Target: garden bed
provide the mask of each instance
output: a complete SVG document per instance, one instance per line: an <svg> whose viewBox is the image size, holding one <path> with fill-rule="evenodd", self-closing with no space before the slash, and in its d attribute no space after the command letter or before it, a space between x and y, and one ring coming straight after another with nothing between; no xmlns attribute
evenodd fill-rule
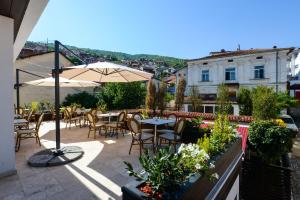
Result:
<svg viewBox="0 0 300 200"><path fill-rule="evenodd" d="M162 199L169 199L178 200L184 199L189 200L189 199L193 200L209 198L210 199L214 198L217 199L226 199L226 198L234 183L238 177L241 167L241 162L242 150L241 139L239 138L230 144L225 152L215 158L216 159L214 171L219 175L219 179L217 181L213 182L209 180L208 176L200 174L194 174L185 182L173 193L162 193ZM149 197L139 189L144 188L145 184L144 182L133 181L135 182L130 183L123 187L122 186L123 198L125 200L142 200L149 199Z"/></svg>

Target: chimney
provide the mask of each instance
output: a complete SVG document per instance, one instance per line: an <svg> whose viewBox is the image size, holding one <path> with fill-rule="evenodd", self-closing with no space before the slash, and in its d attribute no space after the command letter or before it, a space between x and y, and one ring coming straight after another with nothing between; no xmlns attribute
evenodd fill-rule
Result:
<svg viewBox="0 0 300 200"><path fill-rule="evenodd" d="M221 49L220 52L224 53L225 51L226 53L225 49Z"/></svg>

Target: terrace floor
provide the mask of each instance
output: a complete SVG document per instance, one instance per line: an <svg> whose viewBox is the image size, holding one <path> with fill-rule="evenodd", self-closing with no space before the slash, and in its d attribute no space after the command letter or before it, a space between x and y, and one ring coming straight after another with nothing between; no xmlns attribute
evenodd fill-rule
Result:
<svg viewBox="0 0 300 200"><path fill-rule="evenodd" d="M62 146L69 145L81 146L85 153L81 159L70 164L63 166L44 168L34 168L27 165L26 161L32 154L44 148L51 148L55 146L55 135L54 130L55 126L55 122L43 122L40 133L41 137L42 147L40 147L36 144L34 139L29 139L22 141L20 150L16 154L16 162L17 174L15 175L0 179L0 200L53 200L70 199L74 200L115 199L121 199L122 195L121 191L121 187L134 179L128 176L123 161L127 161L132 163L134 168L138 168L138 157L139 155L138 146L134 146L130 156L128 153L131 141L131 137L128 133L124 137L120 134L118 139L109 137L97 136L97 139L87 138L88 128L73 127L70 129L62 129L61 134L61 138ZM66 127L62 122L61 127Z"/></svg>

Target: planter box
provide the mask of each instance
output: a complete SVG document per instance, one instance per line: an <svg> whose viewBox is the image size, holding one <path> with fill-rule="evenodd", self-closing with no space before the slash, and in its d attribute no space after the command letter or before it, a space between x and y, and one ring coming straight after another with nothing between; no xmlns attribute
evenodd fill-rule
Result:
<svg viewBox="0 0 300 200"><path fill-rule="evenodd" d="M283 164L277 166L275 165L269 165L262 162L261 160L254 156L251 156L251 159L246 158L242 163L241 184L241 195L242 199L249 200L255 199L274 200L284 199L289 200L291 199L291 171L289 163L289 159L287 155L283 157L281 163Z"/></svg>
<svg viewBox="0 0 300 200"><path fill-rule="evenodd" d="M181 200L191 200L214 199L226 199L232 187L238 178L241 167L242 148L241 139L239 138L232 144L228 148L226 152L218 156L216 160L214 172L218 172L219 178L216 182L211 182L208 177L197 174L193 176L185 183L181 185L176 194L169 194L167 193L163 194L164 199ZM145 194L137 188L144 183L135 181L122 187L123 196L123 200L141 200L150 199ZM237 193L235 197L239 195Z"/></svg>

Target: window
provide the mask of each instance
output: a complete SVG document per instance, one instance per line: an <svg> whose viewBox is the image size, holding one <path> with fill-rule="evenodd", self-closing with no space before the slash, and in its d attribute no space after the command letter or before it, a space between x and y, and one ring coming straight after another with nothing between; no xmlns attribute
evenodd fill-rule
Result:
<svg viewBox="0 0 300 200"><path fill-rule="evenodd" d="M235 68L227 68L225 71L225 80L227 81L231 81L236 80L236 72Z"/></svg>
<svg viewBox="0 0 300 200"><path fill-rule="evenodd" d="M208 82L209 80L209 70L202 70L202 82Z"/></svg>
<svg viewBox="0 0 300 200"><path fill-rule="evenodd" d="M263 79L264 77L264 66L255 66L254 71L254 78L257 79Z"/></svg>

